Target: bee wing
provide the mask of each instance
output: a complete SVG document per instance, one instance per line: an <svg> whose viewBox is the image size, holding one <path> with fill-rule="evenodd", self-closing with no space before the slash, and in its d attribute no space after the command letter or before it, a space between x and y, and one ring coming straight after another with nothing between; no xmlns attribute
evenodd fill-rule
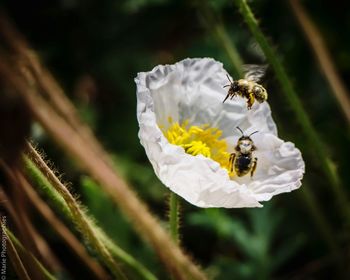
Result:
<svg viewBox="0 0 350 280"><path fill-rule="evenodd" d="M258 65L250 64L246 64L242 66L242 69L244 73L245 74L244 79L249 80L254 82L258 82L264 75L268 66L266 65Z"/></svg>

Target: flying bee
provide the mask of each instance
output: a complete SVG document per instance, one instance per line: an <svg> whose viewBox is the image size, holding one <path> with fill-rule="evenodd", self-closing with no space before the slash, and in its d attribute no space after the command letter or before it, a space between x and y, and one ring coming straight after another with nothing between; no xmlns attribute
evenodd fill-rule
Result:
<svg viewBox="0 0 350 280"><path fill-rule="evenodd" d="M229 97L233 98L234 96L238 95L242 97L247 98L247 108L250 110L256 99L260 103L261 103L267 100L268 96L266 89L261 85L257 83L262 77L265 73L267 66L251 65L243 65L243 69L245 73L244 79L242 79L231 81L228 75L226 75L230 83L230 84L224 86L224 87L229 87L228 93L223 102L224 103Z"/></svg>
<svg viewBox="0 0 350 280"><path fill-rule="evenodd" d="M241 177L249 173L252 178L257 166L257 158L253 156L253 152L256 148L250 136L258 132L258 131L252 132L249 136L245 136L242 130L238 126L237 129L241 132L242 136L238 140L237 144L235 147L235 153L231 153L229 160L230 172L234 170L237 175Z"/></svg>

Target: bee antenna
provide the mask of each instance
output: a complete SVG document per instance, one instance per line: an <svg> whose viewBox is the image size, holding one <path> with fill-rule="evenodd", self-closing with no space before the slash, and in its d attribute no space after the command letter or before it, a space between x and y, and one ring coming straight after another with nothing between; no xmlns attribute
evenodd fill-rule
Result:
<svg viewBox="0 0 350 280"><path fill-rule="evenodd" d="M226 76L230 83L232 83L231 79L230 79L228 74L226 74Z"/></svg>
<svg viewBox="0 0 350 280"><path fill-rule="evenodd" d="M240 127L237 126L236 128L241 132L242 136L244 136L244 134Z"/></svg>
<svg viewBox="0 0 350 280"><path fill-rule="evenodd" d="M247 137L249 137L254 134L259 132L260 131L256 131L252 133Z"/></svg>

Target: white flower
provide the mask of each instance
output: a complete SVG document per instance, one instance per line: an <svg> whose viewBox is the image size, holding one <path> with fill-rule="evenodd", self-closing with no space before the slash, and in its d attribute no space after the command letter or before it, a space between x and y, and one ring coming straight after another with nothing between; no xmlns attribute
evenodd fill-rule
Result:
<svg viewBox="0 0 350 280"><path fill-rule="evenodd" d="M186 59L173 65L159 65L149 72L139 73L135 81L137 85L137 116L140 128L139 137L156 174L163 183L174 192L189 202L200 207L261 207L260 201L270 200L273 196L285 192L289 192L300 187L304 171L304 163L299 150L290 142L285 142L278 138L276 126L271 116L271 111L267 102L259 104L256 101L251 110L247 109L246 100L238 96L223 104L222 102L228 91L222 87L228 83L222 64L212 59L205 58L201 59ZM258 159L256 172L252 178L248 175L240 177L228 172L228 155L233 152L238 139L242 134L236 129L237 125L247 134L259 130L251 137L257 149L253 153ZM218 129L223 132L219 140L220 133Z"/></svg>

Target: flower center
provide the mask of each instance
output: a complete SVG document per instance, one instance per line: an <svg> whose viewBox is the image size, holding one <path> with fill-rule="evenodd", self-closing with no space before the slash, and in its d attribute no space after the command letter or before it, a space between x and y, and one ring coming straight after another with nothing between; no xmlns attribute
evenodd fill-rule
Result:
<svg viewBox="0 0 350 280"><path fill-rule="evenodd" d="M185 149L186 153L190 154L195 156L201 154L205 156L210 158L211 157L211 153L210 148L206 145L208 144L201 142L203 141L191 141L191 143L186 144L182 145Z"/></svg>
<svg viewBox="0 0 350 280"><path fill-rule="evenodd" d="M228 171L230 176L234 175L229 172L229 160L230 154L227 150L227 145L226 141L220 138L222 135L222 131L217 128L207 125L196 126L194 125L190 126L187 120L181 124L177 122L173 122L171 118L169 118L170 125L165 131L163 128L163 133L170 143L176 145L183 147L186 153L194 156L201 155L212 159L220 164L220 166Z"/></svg>

